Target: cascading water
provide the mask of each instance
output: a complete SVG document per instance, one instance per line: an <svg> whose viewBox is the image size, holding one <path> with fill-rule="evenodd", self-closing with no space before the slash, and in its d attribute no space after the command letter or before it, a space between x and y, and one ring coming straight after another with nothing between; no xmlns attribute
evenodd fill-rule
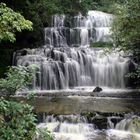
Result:
<svg viewBox="0 0 140 140"><path fill-rule="evenodd" d="M90 44L94 42L101 41L105 42L107 41L111 41L110 34L110 28L113 17L111 14L109 14L97 11L89 11L87 17L83 17L80 13L77 17L76 15L70 22L68 26L65 20L69 20L63 15L57 15L53 16L53 18L52 27L46 28L45 29L45 47L68 47L66 46L75 47L89 47Z"/></svg>
<svg viewBox="0 0 140 140"><path fill-rule="evenodd" d="M37 66L39 66L38 74L37 79L38 77L37 83L35 83L34 87L37 87L41 89L63 89L72 87L83 86L104 86L111 87L124 88L125 86L125 82L124 75L126 74L128 67L128 59L122 57L117 53L112 53L108 55L104 55L102 50L95 49L91 51L92 50L88 48L84 49L78 48L79 49L71 48L66 48L60 49L62 48L53 49L47 48L49 49L41 50L35 50L34 54L29 54L18 59L18 60L17 64L26 66L32 64L37 64Z"/></svg>
<svg viewBox="0 0 140 140"><path fill-rule="evenodd" d="M44 90L61 89L65 89L77 87L82 86L97 86L117 88L125 88L125 80L124 76L128 70L128 58L124 58L120 53L116 52L112 52L105 55L103 49L96 48L92 49L89 46L95 42L106 42L111 41L110 32L110 27L113 17L112 15L97 11L89 11L87 17L83 17L79 14L80 15L74 17L73 20L69 21L69 25L67 22L66 16L62 15L57 15L53 16L52 27L45 28L45 43L44 48L31 50L23 50L16 53L15 64L20 65L26 66L32 64L37 64L38 70L33 86L36 89Z"/></svg>
<svg viewBox="0 0 140 140"><path fill-rule="evenodd" d="M44 123L40 123L37 127L39 128L43 128L47 127L49 131L53 132L55 139L56 140L76 140L74 139L81 140L87 140L88 137L93 134L94 128L95 127L91 124L88 124L85 118L80 116L81 115L75 115L64 116L62 115L57 117L49 116L47 117Z"/></svg>
<svg viewBox="0 0 140 140"><path fill-rule="evenodd" d="M37 127L42 129L47 128L54 136L54 140L139 140L140 138L140 134L138 134L139 130L139 126L140 120L138 116L132 116L128 119L129 118L126 118L125 119L115 116L110 117L115 120L115 119L118 120L118 118L122 120L115 124L114 125L110 118L106 123L108 124L108 128L107 130L103 129L99 129L98 126L93 123L89 122L87 121L89 121L86 117L78 115L70 115L64 116L66 115L62 115L58 116L47 116L43 123L40 123ZM92 120L95 118L94 117L90 119ZM37 140L39 140L39 135L38 138Z"/></svg>

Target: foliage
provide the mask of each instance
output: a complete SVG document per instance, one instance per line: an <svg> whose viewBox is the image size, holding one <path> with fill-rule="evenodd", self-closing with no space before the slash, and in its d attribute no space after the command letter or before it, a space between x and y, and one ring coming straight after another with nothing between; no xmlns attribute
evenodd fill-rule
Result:
<svg viewBox="0 0 140 140"><path fill-rule="evenodd" d="M26 95L27 96L27 100L34 100L35 98L36 93L35 92L31 92Z"/></svg>
<svg viewBox="0 0 140 140"><path fill-rule="evenodd" d="M4 79L5 78L0 79L0 95L2 96L6 96L8 97L15 94L16 91L21 89L30 84L32 80L33 76L35 73L35 67L30 66L28 67L24 67L22 66L14 67L15 66L9 68L7 73L6 74L6 78Z"/></svg>
<svg viewBox="0 0 140 140"><path fill-rule="evenodd" d="M36 131L36 127L35 120L36 122L35 116L32 111L33 111L33 109L30 105L26 104L18 103L11 100L13 99L8 97L15 94L17 90L19 90L30 84L32 80L32 78L35 73L35 67L24 67L18 66L20 67L10 67L6 75L6 76L5 80L4 78L0 79L0 113L1 111L0 118L0 140L31 140L34 136ZM25 29L30 30L32 29L32 24L29 20L25 20L23 16L19 13L15 12L10 8L6 7L6 4L2 3L0 3L0 41L5 40L3 41L7 40L13 42L17 39L15 38L16 32L20 32ZM27 98L32 98L32 94ZM49 138L49 134L47 130L46 134L48 134L48 138ZM28 11L25 12L28 14Z"/></svg>
<svg viewBox="0 0 140 140"><path fill-rule="evenodd" d="M38 135L37 133L36 139L39 140L53 140L53 137L51 133L50 134L50 130L49 132L47 128L38 128L37 131Z"/></svg>
<svg viewBox="0 0 140 140"><path fill-rule="evenodd" d="M10 96L15 94L16 91L28 85L31 83L33 75L35 74L36 70L36 66L23 67L19 66L17 67L10 67L6 75L7 76L5 79L1 79L0 82L1 97L0 98L0 113L1 111L0 118L0 140L29 140L33 139L37 131L35 121L36 123L36 117L33 112L33 107L27 104L19 103L13 101L12 102L13 98L9 98ZM42 140L52 140L51 134L46 129L44 130L40 130L39 133ZM34 95L33 93L26 97L29 99L31 99L35 96Z"/></svg>
<svg viewBox="0 0 140 140"><path fill-rule="evenodd" d="M138 56L140 53L140 47L139 49L140 41L140 13L139 15L140 7L140 0L127 0L125 4L121 5L117 5L116 19L115 17L112 29L113 31L114 40L116 44L116 45L121 47L121 49L126 50L132 50L134 54Z"/></svg>
<svg viewBox="0 0 140 140"><path fill-rule="evenodd" d="M30 105L26 104L19 103L11 101L4 100L3 98L0 98L0 113L1 111L0 118L0 140L30 140L32 139L34 135L36 130L36 126L35 121L36 121L35 116L32 111L33 108Z"/></svg>
<svg viewBox="0 0 140 140"><path fill-rule="evenodd" d="M140 74L139 64L140 62L140 25L140 13L139 15L140 7L140 0L126 0L124 4L122 5L116 5L116 17L114 20L112 29L113 31L113 38L116 45L118 47L122 50L131 52L133 54L133 58L132 58L137 64L138 62L138 66L136 70L126 75L134 82L132 83L137 83L137 86L139 86Z"/></svg>
<svg viewBox="0 0 140 140"><path fill-rule="evenodd" d="M132 82L133 80L133 86L139 86L140 84L140 66L139 65L134 69L136 70L132 70L134 71L128 73L127 75L126 73L126 77L130 79ZM132 85L131 84L131 86L132 86Z"/></svg>
<svg viewBox="0 0 140 140"><path fill-rule="evenodd" d="M109 48L113 47L113 43L111 42L94 42L91 46L91 47L96 48Z"/></svg>
<svg viewBox="0 0 140 140"><path fill-rule="evenodd" d="M135 72L128 73L127 76L133 78L139 78L140 80L140 66L137 67Z"/></svg>
<svg viewBox="0 0 140 140"><path fill-rule="evenodd" d="M123 4L124 2L124 0L94 0L97 2L97 6L96 10L97 10L110 13L114 14L115 11L114 11L116 4Z"/></svg>
<svg viewBox="0 0 140 140"><path fill-rule="evenodd" d="M24 17L20 14L15 12L10 8L6 7L6 4L2 3L0 3L0 41L3 40L7 40L13 42L16 40L15 35L16 32L20 32L25 29L30 30L32 29L32 23L29 21L24 19Z"/></svg>

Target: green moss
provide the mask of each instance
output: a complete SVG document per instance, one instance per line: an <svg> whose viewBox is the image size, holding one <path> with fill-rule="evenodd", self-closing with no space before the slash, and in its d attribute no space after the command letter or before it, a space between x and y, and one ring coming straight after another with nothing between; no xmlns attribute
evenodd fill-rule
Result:
<svg viewBox="0 0 140 140"><path fill-rule="evenodd" d="M112 48L113 47L113 43L111 42L95 42L90 46L93 48Z"/></svg>

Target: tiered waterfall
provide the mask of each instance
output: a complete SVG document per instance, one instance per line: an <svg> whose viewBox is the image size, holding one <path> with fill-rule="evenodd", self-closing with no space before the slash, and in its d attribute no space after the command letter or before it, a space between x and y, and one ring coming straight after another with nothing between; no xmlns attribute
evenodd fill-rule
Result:
<svg viewBox="0 0 140 140"><path fill-rule="evenodd" d="M105 53L103 49L98 48L90 48L91 43L93 47L95 42L108 42L112 41L111 36L110 27L112 22L113 16L109 14L97 11L89 11L87 17L83 17L79 14L80 15L74 17L69 21L67 16L63 15L57 15L53 16L52 27L48 27L44 29L45 31L45 42L44 47L36 49L31 50L27 49L26 50L18 51L15 56L15 61L16 65L21 65L26 66L32 64L37 64L38 70L34 81L33 88L43 90L60 89L65 89L77 87L82 86L101 86L117 88L125 88L125 78L124 76L128 70L128 58L124 58L121 54L117 52Z"/></svg>

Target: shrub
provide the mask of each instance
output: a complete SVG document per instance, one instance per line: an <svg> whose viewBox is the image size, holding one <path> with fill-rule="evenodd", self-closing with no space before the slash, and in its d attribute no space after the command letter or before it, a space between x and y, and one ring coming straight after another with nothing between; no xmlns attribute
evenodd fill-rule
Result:
<svg viewBox="0 0 140 140"><path fill-rule="evenodd" d="M19 103L12 101L8 101L2 98L0 100L0 113L1 111L0 118L0 140L30 140L32 139L34 135L36 130L36 126L35 122L36 120L35 116L32 111L33 108L30 105L26 104Z"/></svg>

